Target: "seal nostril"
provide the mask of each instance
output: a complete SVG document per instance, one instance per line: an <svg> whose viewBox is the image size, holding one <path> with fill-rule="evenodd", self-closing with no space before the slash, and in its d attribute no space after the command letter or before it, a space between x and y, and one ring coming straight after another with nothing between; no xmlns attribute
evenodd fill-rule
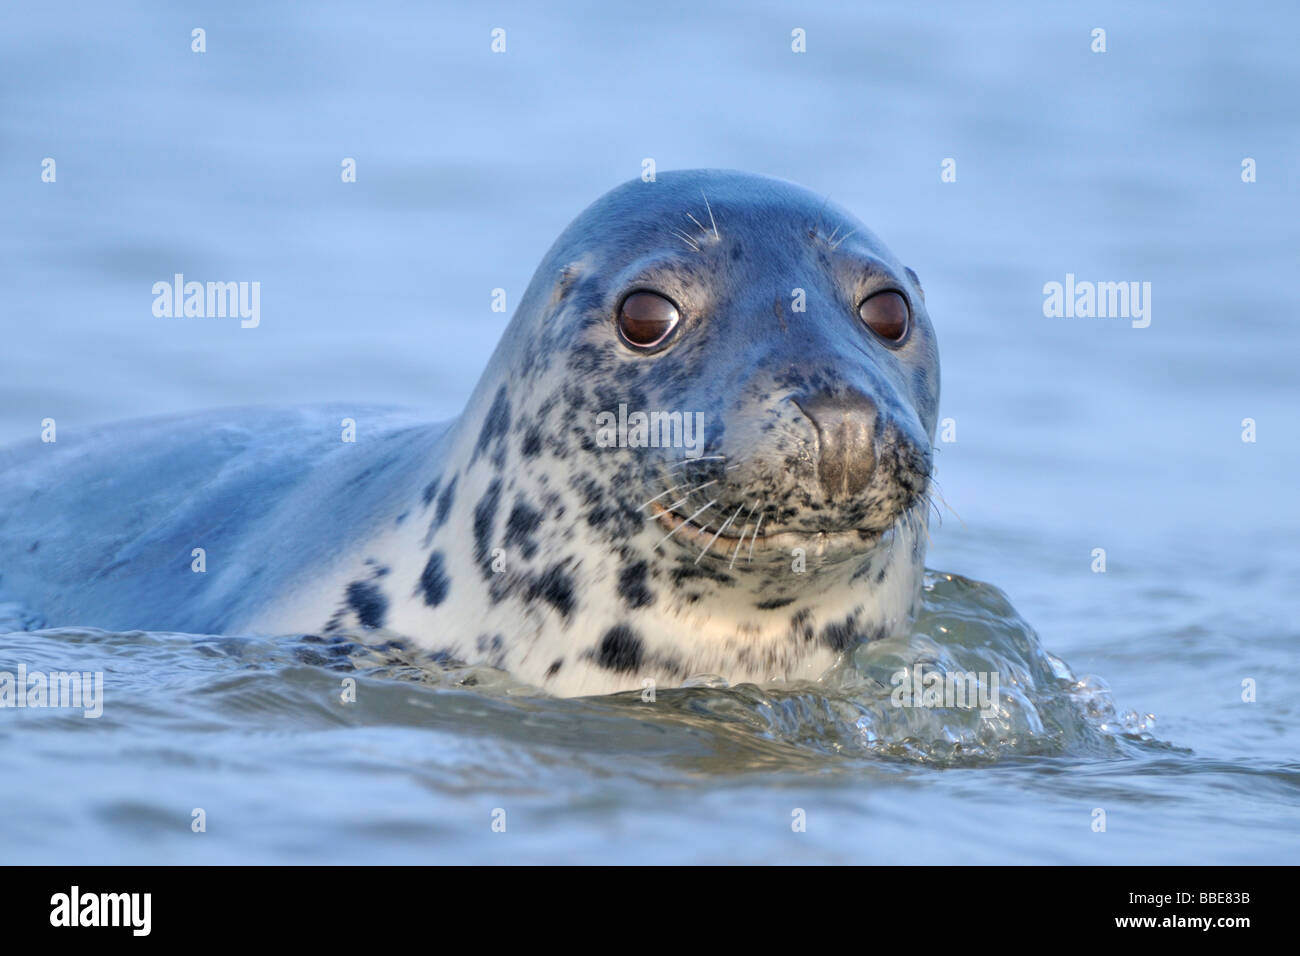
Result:
<svg viewBox="0 0 1300 956"><path fill-rule="evenodd" d="M875 466L874 434L877 411L875 403L864 394L853 388L837 392L824 392L796 399L795 403L816 428L818 435L818 474L825 494L832 499L848 498L861 492L870 482Z"/></svg>

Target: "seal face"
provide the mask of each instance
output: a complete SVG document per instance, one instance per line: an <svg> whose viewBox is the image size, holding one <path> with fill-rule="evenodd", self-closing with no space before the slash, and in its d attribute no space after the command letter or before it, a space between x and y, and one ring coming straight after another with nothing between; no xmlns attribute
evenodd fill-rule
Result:
<svg viewBox="0 0 1300 956"><path fill-rule="evenodd" d="M905 627L920 594L939 383L937 345L918 280L861 223L815 194L781 181L731 171L674 172L617 187L580 214L549 249L460 419L441 427L358 416L358 443L339 447L337 409L319 422L300 414L251 416L237 426L208 420L119 428L98 458L78 448L0 455L0 491L12 506L0 516L0 571L50 622L240 634L378 628L409 637L444 659L493 665L559 695L604 693L716 674L733 682L814 679L854 645ZM204 574L188 563L204 547Z"/></svg>
<svg viewBox="0 0 1300 956"><path fill-rule="evenodd" d="M853 644L891 634L906 623L920 591L939 380L936 342L918 282L865 227L820 197L782 181L726 171L689 171L624 184L595 202L564 231L542 262L467 408L413 508L421 516L368 543L365 557L388 570L377 583L359 562L306 602L338 601L333 626L379 624L418 639L450 658L494 664L558 694L604 693L712 673L736 682L817 677ZM320 626L300 604L258 622L284 629Z"/></svg>

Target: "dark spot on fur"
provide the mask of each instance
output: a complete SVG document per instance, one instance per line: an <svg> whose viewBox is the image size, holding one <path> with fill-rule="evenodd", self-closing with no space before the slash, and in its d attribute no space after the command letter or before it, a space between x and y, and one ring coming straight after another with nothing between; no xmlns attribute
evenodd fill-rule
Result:
<svg viewBox="0 0 1300 956"><path fill-rule="evenodd" d="M441 478L440 476L430 482L424 489L422 493L422 499L423 503L426 507L431 503L437 492Z"/></svg>
<svg viewBox="0 0 1300 956"><path fill-rule="evenodd" d="M618 591L630 608L646 607L654 603L655 597L647 586L648 564L643 560L625 566L620 573L618 583Z"/></svg>
<svg viewBox="0 0 1300 956"><path fill-rule="evenodd" d="M491 573L489 554L495 520L499 504L502 487L501 478L493 481L475 507L473 520L474 548L475 561L480 567L486 579Z"/></svg>
<svg viewBox="0 0 1300 956"><path fill-rule="evenodd" d="M851 583L855 582L871 573L873 569L873 560L869 557L863 564L856 569L850 579Z"/></svg>
<svg viewBox="0 0 1300 956"><path fill-rule="evenodd" d="M756 608L762 610L770 610L780 608L788 605L794 602L795 597L788 597L782 598L778 597L765 600L756 604Z"/></svg>
<svg viewBox="0 0 1300 956"><path fill-rule="evenodd" d="M545 673L545 678L550 678L559 672L564 662L562 658L554 661L548 668Z"/></svg>
<svg viewBox="0 0 1300 956"><path fill-rule="evenodd" d="M680 587L688 581L703 579L721 583L730 584L734 583L734 579L724 572L698 565L687 563L674 568L669 576L674 586Z"/></svg>
<svg viewBox="0 0 1300 956"><path fill-rule="evenodd" d="M434 522L434 527L439 528L445 523L453 503L457 480L457 476L453 476L451 480L441 494L438 499Z"/></svg>
<svg viewBox="0 0 1300 956"><path fill-rule="evenodd" d="M814 639L815 633L812 623L812 611L806 608L792 615L790 623L790 633L793 640L803 640L806 644Z"/></svg>
<svg viewBox="0 0 1300 956"><path fill-rule="evenodd" d="M833 650L837 652L845 651L857 643L857 636L856 617L850 616L843 621L830 624L823 629L822 636L823 641Z"/></svg>
<svg viewBox="0 0 1300 956"><path fill-rule="evenodd" d="M510 405L507 395L507 387L503 384L498 390L491 406L484 420L471 460L471 464L479 458L495 442L503 441L508 431L510 423Z"/></svg>
<svg viewBox="0 0 1300 956"><path fill-rule="evenodd" d="M450 587L450 582L446 573L444 555L439 551L432 552L420 577L418 589L423 596L424 602L431 607L436 607L447 597Z"/></svg>
<svg viewBox="0 0 1300 956"><path fill-rule="evenodd" d="M586 394L582 387L575 382L566 382L563 388L564 401L568 404L570 414L579 412L583 410L587 401ZM604 350L598 349L593 345L583 345L581 349L589 349L604 359Z"/></svg>
<svg viewBox="0 0 1300 956"><path fill-rule="evenodd" d="M505 639L500 633L490 636L480 634L476 640L476 647L479 653L486 656L489 664L494 667L504 668L505 660Z"/></svg>
<svg viewBox="0 0 1300 956"><path fill-rule="evenodd" d="M370 583L358 581L347 585L347 602L356 614L362 626L373 628L383 626L388 606L388 601L379 589Z"/></svg>
<svg viewBox="0 0 1300 956"><path fill-rule="evenodd" d="M587 474L579 474L570 478L570 486L580 495L580 502L589 526L603 532L607 538L624 540L633 536L644 524L645 516L624 498L608 495L606 487Z"/></svg>
<svg viewBox="0 0 1300 956"><path fill-rule="evenodd" d="M540 429L535 425L529 428L525 433L521 446L521 452L525 458L533 458L539 455L542 449L542 435Z"/></svg>
<svg viewBox="0 0 1300 956"><path fill-rule="evenodd" d="M517 501L507 519L504 542L507 547L518 545L525 559L531 559L536 553L538 545L533 536L543 518L543 514L527 504L521 499Z"/></svg>
<svg viewBox="0 0 1300 956"><path fill-rule="evenodd" d="M643 644L639 636L630 628L624 625L619 625L607 630L595 652L595 660L601 667L618 672L633 672L641 666L644 654Z"/></svg>
<svg viewBox="0 0 1300 956"><path fill-rule="evenodd" d="M575 605L573 580L560 564L554 564L532 580L527 595L529 600L542 599L556 609L566 618L572 613Z"/></svg>

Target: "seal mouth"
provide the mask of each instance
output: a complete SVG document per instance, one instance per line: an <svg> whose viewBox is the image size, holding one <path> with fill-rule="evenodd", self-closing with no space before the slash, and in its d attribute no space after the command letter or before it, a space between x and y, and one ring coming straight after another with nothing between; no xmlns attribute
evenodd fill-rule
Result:
<svg viewBox="0 0 1300 956"><path fill-rule="evenodd" d="M762 530L762 515L752 529L748 521L739 529L729 520L719 529L700 525L672 510L652 503L653 518L669 533L668 538L708 551L712 546L721 556L734 548L739 553L756 554L787 550L793 547L803 547L813 554L821 554L829 551L864 550L872 548L892 533L892 528L884 530L854 529L834 529L826 531L788 531L766 532Z"/></svg>

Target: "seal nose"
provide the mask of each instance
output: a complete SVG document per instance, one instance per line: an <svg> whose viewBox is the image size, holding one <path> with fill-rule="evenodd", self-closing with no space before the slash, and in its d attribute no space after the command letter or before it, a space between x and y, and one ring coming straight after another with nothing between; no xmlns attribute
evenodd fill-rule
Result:
<svg viewBox="0 0 1300 956"><path fill-rule="evenodd" d="M832 499L852 497L862 491L870 481L875 467L874 438L877 408L870 398L854 388L834 393L822 393L797 399L796 404L817 428L819 439L819 478L826 495Z"/></svg>

